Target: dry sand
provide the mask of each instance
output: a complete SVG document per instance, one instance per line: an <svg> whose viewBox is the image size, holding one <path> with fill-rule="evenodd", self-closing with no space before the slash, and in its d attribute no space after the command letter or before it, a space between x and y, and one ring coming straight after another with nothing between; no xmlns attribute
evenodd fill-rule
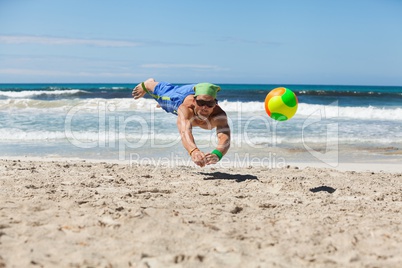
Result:
<svg viewBox="0 0 402 268"><path fill-rule="evenodd" d="M0 160L0 267L402 267L402 173L340 171L326 168L298 167L292 166L281 169L271 169L260 167L219 169L215 168L180 167L174 168L69 160L52 161L10 160Z"/></svg>

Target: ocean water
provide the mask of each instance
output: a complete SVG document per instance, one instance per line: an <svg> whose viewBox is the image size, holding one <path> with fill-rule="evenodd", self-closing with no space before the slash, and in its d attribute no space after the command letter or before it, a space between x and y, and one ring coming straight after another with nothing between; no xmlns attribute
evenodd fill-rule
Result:
<svg viewBox="0 0 402 268"><path fill-rule="evenodd" d="M232 133L231 138L231 149L221 162L227 164L277 166L288 163L312 161L321 162L334 166L341 162L397 162L402 160L402 87L306 85L270 85L220 84L222 89L218 94L219 104L227 113ZM138 100L131 99L132 84L0 84L0 156L65 157L88 159L127 160L134 162L156 164L177 163L175 164L191 164L188 154L182 147L176 126L176 116L165 112L156 106L156 102L149 97ZM297 114L291 119L284 122L278 122L268 118L264 108L264 100L269 91L278 86L284 86L295 92L298 97L299 104ZM214 149L217 141L215 130L209 131L194 128L195 141L201 150L208 152Z"/></svg>

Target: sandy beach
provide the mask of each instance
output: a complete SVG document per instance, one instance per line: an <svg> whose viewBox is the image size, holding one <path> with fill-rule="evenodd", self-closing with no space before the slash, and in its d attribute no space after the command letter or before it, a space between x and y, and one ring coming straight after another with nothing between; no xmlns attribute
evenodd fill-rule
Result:
<svg viewBox="0 0 402 268"><path fill-rule="evenodd" d="M327 168L288 166L284 168L272 169L261 167L236 168L158 167L150 165L134 165L78 160L51 160L43 161L23 159L0 159L0 267L363 267L402 267L402 173L378 171L343 171Z"/></svg>

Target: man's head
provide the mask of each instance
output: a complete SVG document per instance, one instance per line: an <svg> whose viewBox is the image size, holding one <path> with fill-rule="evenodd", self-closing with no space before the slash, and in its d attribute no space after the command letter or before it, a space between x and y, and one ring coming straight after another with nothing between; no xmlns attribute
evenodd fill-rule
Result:
<svg viewBox="0 0 402 268"><path fill-rule="evenodd" d="M200 83L194 86L195 95L194 98L195 114L201 119L206 120L212 112L217 103L216 97L217 93L220 89L220 87L213 84L207 83Z"/></svg>
<svg viewBox="0 0 402 268"><path fill-rule="evenodd" d="M194 86L195 95L196 97L199 95L207 95L213 97L213 99L216 99L217 93L219 90L220 92L220 87L216 85L209 83L200 83Z"/></svg>

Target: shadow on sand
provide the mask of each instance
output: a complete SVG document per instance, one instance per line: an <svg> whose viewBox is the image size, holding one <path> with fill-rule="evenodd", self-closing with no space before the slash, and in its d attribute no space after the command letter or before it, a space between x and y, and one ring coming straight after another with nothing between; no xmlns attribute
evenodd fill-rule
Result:
<svg viewBox="0 0 402 268"><path fill-rule="evenodd" d="M323 191L331 194L336 191L336 189L328 186L321 186L319 187L311 188L310 191L314 193L320 192L324 192Z"/></svg>
<svg viewBox="0 0 402 268"><path fill-rule="evenodd" d="M237 182L243 182L247 180L258 180L258 177L253 175L236 174L232 174L220 172L214 172L208 173L200 172L201 175L205 175L204 180L234 180Z"/></svg>

